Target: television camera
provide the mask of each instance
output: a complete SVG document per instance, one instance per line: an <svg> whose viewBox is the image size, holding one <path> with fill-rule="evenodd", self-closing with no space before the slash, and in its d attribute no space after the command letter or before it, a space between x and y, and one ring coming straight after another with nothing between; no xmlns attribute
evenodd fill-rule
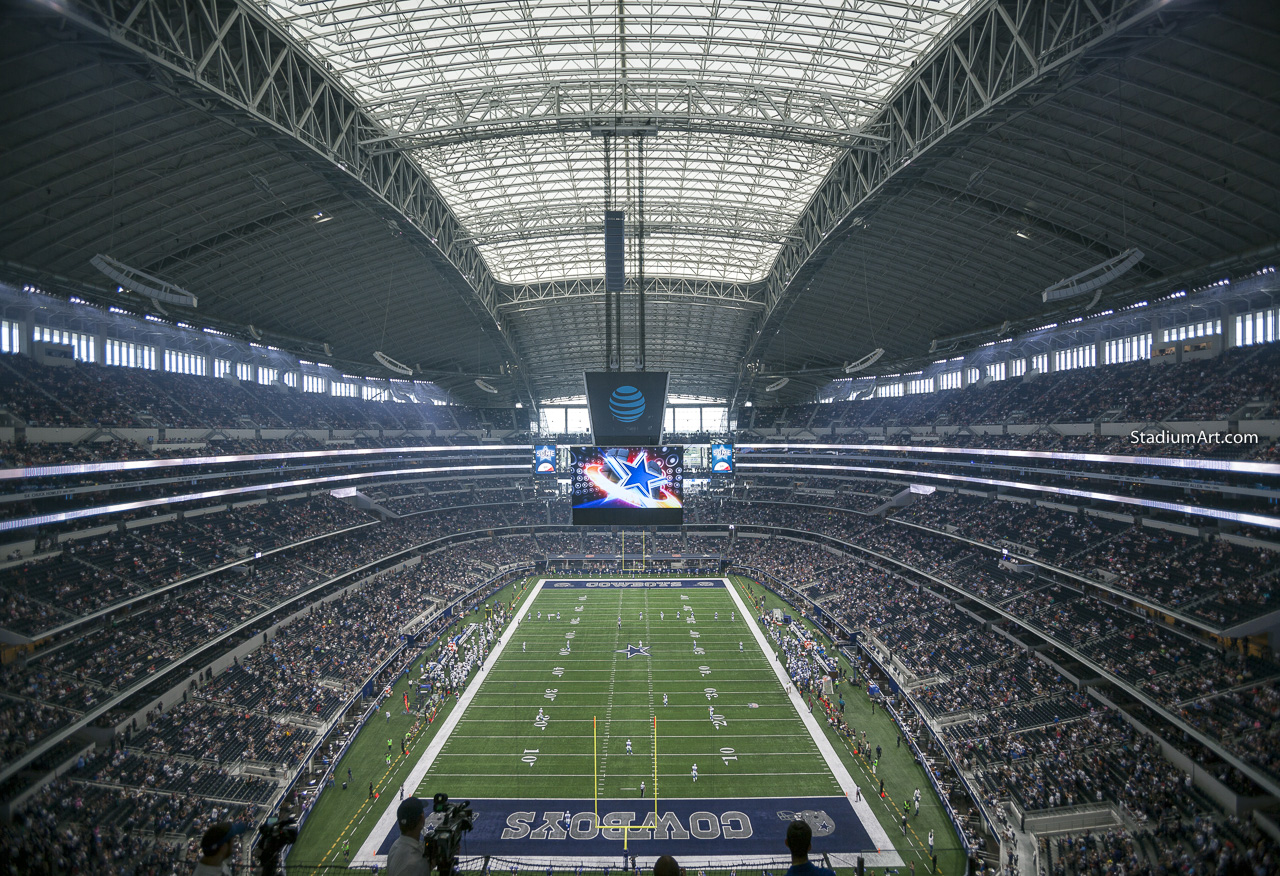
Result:
<svg viewBox="0 0 1280 876"><path fill-rule="evenodd" d="M280 854L287 846L296 842L299 834L296 817L288 816L286 817L270 817L261 825L259 832L258 853L261 876L276 876L280 871Z"/></svg>
<svg viewBox="0 0 1280 876"><path fill-rule="evenodd" d="M475 814L470 808L470 801L451 803L446 793L436 793L433 798L432 814L427 817L424 856L430 860L431 866L444 876L459 874L458 853L463 833L472 830Z"/></svg>

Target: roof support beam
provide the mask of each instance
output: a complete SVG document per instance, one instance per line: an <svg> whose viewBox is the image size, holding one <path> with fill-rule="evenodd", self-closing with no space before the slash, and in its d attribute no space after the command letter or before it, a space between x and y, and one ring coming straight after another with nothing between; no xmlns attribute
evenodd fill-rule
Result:
<svg viewBox="0 0 1280 876"><path fill-rule="evenodd" d="M678 298L690 302L699 302L757 310L764 306L752 285L723 281L708 281L677 277L647 277L645 293L648 299ZM603 277L501 287L502 299L498 306L503 311L527 309L531 306L552 304L582 298L598 300L603 293Z"/></svg>
<svg viewBox="0 0 1280 876"><path fill-rule="evenodd" d="M466 302L483 327L496 327L507 354L522 378L527 403L535 403L516 346L500 320L496 284L483 258L421 168L401 155L374 150L363 144L386 133L330 72L323 69L289 36L254 7L231 0L74 0L74 4L55 6L59 13L132 53L162 72L162 78L182 97L214 113L225 107L237 116L298 141L323 160L331 175L359 183L424 236L442 269L460 282Z"/></svg>
<svg viewBox="0 0 1280 876"><path fill-rule="evenodd" d="M882 111L863 128L887 138L876 149L851 149L839 158L813 196L764 282L765 307L743 361L757 361L779 330L780 322L817 270L874 207L873 197L890 182L919 172L924 156L940 147L952 151L1060 92L1101 64L1145 42L1172 17L1199 14L1199 10L1169 10L1162 0L989 0L971 12L899 85ZM736 406L751 375L744 369L730 401Z"/></svg>
<svg viewBox="0 0 1280 876"><path fill-rule="evenodd" d="M851 101L843 95L844 103L858 103L861 112L837 105L837 96L823 92L707 81L633 80L622 83L606 83L596 80L491 85L457 96L452 112L448 103L422 101L409 91L391 102L369 107L387 132L373 135L363 144L391 149L434 148L464 142L556 133L657 127L661 131L694 131L863 148L888 141L884 136L866 131L860 123L873 104L869 99Z"/></svg>

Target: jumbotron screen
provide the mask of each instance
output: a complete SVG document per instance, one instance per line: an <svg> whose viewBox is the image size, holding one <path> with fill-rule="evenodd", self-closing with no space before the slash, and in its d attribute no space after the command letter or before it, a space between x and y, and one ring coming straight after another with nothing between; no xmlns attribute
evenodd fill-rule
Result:
<svg viewBox="0 0 1280 876"><path fill-rule="evenodd" d="M674 526L682 524L683 514L682 490L683 472L683 455L681 447L641 447L623 448L575 447L571 449L572 498L572 521L574 525L611 525Z"/></svg>

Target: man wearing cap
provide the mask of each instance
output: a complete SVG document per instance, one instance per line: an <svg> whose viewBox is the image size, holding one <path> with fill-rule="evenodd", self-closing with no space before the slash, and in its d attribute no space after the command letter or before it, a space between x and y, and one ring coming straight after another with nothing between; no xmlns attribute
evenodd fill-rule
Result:
<svg viewBox="0 0 1280 876"><path fill-rule="evenodd" d="M193 871L193 876L230 876L230 867L228 862L233 852L233 840L247 831L247 825L227 822L218 822L207 829L201 838L201 848L202 856Z"/></svg>
<svg viewBox="0 0 1280 876"><path fill-rule="evenodd" d="M424 845L420 838L425 825L425 815L426 807L424 801L417 797L409 797L399 804L396 814L400 834L389 850L387 862L387 876L430 876L431 868L429 860L424 857Z"/></svg>
<svg viewBox="0 0 1280 876"><path fill-rule="evenodd" d="M785 843L791 852L792 862L791 866L787 871L786 876L836 876L833 870L816 866L808 861L808 855L811 847L812 837L812 829L806 821L796 820L789 823L786 834Z"/></svg>

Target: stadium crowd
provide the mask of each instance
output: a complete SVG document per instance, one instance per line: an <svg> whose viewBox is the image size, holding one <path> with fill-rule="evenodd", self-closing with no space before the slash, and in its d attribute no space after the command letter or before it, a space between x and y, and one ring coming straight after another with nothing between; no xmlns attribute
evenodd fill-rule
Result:
<svg viewBox="0 0 1280 876"><path fill-rule="evenodd" d="M1083 423L1101 419L1132 422L1225 420L1250 401L1269 405L1252 415L1263 417L1279 402L1274 389L1280 382L1280 347L1268 345L1233 349L1211 359L1154 367L1145 361L1037 375L1028 381L1020 378L973 384L962 389L896 397L882 397L780 408L745 407L737 411L740 431L768 436L785 427L813 432L854 431L861 428L948 425L988 425L1012 423Z"/></svg>
<svg viewBox="0 0 1280 876"><path fill-rule="evenodd" d="M483 430L510 432L528 430L528 413L513 408L474 409L434 404L418 397L410 387L397 392L403 399L413 395L418 404L392 400L378 401L293 391L284 387L260 385L256 383L82 363L70 368L47 368L24 356L0 356L0 407L23 420L29 426L165 427L184 429L240 428L314 429Z"/></svg>
<svg viewBox="0 0 1280 876"><path fill-rule="evenodd" d="M190 854L181 841L215 818L253 816L300 760L410 627L504 568L547 557L616 554L623 536L535 529L568 521L567 504L539 493L527 477L447 485L387 483L368 493L391 514L382 520L326 496L249 503L157 523L134 514L132 524L73 538L68 528L43 530L32 557L12 556L0 573L0 625L43 644L0 669L0 763L9 763L78 720L121 729L117 746L92 754L24 802L3 839L10 862L22 853L36 872L122 872L162 872ZM1280 699L1274 691L1280 665L1229 637L1222 645L1134 610L1129 596L1220 631L1268 613L1278 551L1239 539L1199 537L1097 514L938 492L882 518L866 516L897 492L881 481L747 478L687 505L686 521L740 525L731 537L664 533L645 541L645 551L723 554L739 569L781 581L815 603L823 617L862 631L901 676L925 716L949 719L945 738L958 763L997 799L1016 799L1024 812L1103 800L1124 808L1147 833L1084 838L1048 854L1053 875L1100 871L1101 861L1130 860L1129 873L1251 863L1256 876L1276 872L1246 827L1236 826L1228 850L1213 826L1187 833L1211 809L1151 742L1027 649L1007 622L987 623L971 611L974 599L1005 612L1155 700L1173 716L1269 776L1280 776ZM520 413L313 396L253 385L93 366L45 371L22 357L1 358L0 406L33 426L313 427L524 432ZM1237 351L1196 366L1092 369L917 397L749 412L744 428L776 433L779 426L840 432L887 425L1082 421L1095 419L1216 418L1275 395L1280 355L1267 348ZM140 445L116 437L87 444L4 443L0 456L4 467L173 456L320 450L333 445L294 434L281 440L237 439ZM263 647L184 691L180 700L133 719L149 681L206 643L242 644L298 611ZM968 446L1118 451L1116 439L963 435L943 441ZM754 537L743 525L816 533L874 552L857 554L792 538ZM1080 577L1031 571L956 536L1026 555ZM804 690L813 690L821 669L791 647L787 667ZM1209 755L1205 766L1234 788L1249 789L1246 777ZM478 645L445 671L456 690L480 656ZM411 556L410 548L460 533L485 535ZM354 440L352 446L407 446L424 438ZM1178 843L1178 853L1144 852L1149 836ZM335 579L358 569L375 580ZM31 507L12 501L9 516Z"/></svg>
<svg viewBox="0 0 1280 876"><path fill-rule="evenodd" d="M511 559L504 545L481 542L475 560L468 559L466 545L426 556L413 565L381 575L314 607L279 629L266 645L217 674L193 684L178 703L150 711L140 728L136 719L123 729L117 749L83 758L70 771L23 803L13 824L5 828L4 844L33 863L31 872L74 872L58 868L77 861L80 873L170 873L174 862L188 860L187 843L179 838L198 836L205 825L221 819L251 820L281 787L278 781L244 773L247 766L284 777L297 768L316 740L316 729L329 720L401 643L417 619L420 634L432 638L444 630L443 618L426 625L433 611L485 581L481 557Z"/></svg>

